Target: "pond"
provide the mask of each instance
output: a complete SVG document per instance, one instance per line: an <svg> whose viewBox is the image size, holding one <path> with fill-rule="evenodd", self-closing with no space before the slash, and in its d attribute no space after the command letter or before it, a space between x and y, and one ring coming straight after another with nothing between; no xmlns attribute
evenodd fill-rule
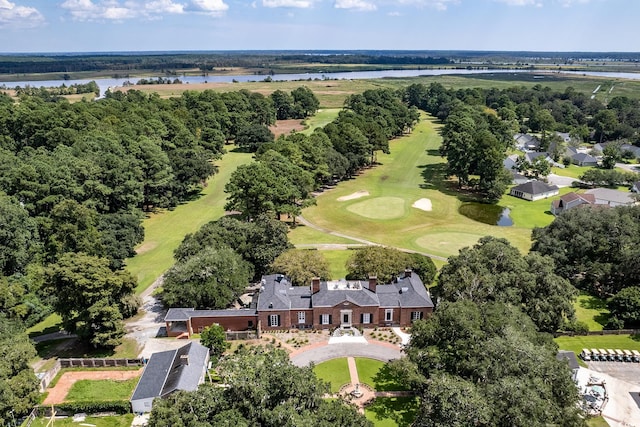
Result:
<svg viewBox="0 0 640 427"><path fill-rule="evenodd" d="M491 225L503 226L512 226L513 222L510 216L510 209L508 208L497 205L486 204L472 202L468 203L464 203L459 209L459 213L473 220Z"/></svg>

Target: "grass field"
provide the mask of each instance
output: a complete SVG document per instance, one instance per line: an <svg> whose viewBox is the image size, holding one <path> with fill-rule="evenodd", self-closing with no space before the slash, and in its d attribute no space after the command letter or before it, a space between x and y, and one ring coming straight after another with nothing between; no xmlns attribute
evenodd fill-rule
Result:
<svg viewBox="0 0 640 427"><path fill-rule="evenodd" d="M533 227L548 225L554 217L548 212L550 200L530 202L505 195L499 204L511 208L514 227L501 227L484 224L468 218L458 212L459 207L468 199L456 191L454 182L445 179L445 161L437 152L442 140L438 133L439 125L424 115L422 122L418 124L412 134L391 142L391 153L378 155L379 165L363 172L356 179L342 182L334 189L325 192L317 197L317 205L305 209L302 214L311 222L323 228L387 245L446 257L456 254L460 248L475 244L480 237L490 235L506 238L525 253L530 248L530 232ZM412 207L413 203L422 198L429 198L432 203L432 211L425 211ZM338 202L339 197L349 195L359 191L367 191L369 196ZM299 238L296 243L302 243L305 238Z"/></svg>
<svg viewBox="0 0 640 427"><path fill-rule="evenodd" d="M331 384L331 393L337 393L342 385L350 383L350 379L349 370L346 358L341 358L337 359L334 359L317 364L314 368L314 372L318 378Z"/></svg>
<svg viewBox="0 0 640 427"><path fill-rule="evenodd" d="M397 397L393 398L376 398L373 403L365 408L365 416L377 427L407 427L412 425L414 421L419 408L419 403L417 398L409 397Z"/></svg>
<svg viewBox="0 0 640 427"><path fill-rule="evenodd" d="M56 418L53 426L58 427L74 427L81 425L100 427L130 427L134 417L133 413L124 415L118 416L94 417L87 417L84 422L84 424L81 424L74 422L72 417L66 418ZM47 418L36 418L31 425L33 427L44 427L48 425L49 419Z"/></svg>
<svg viewBox="0 0 640 427"><path fill-rule="evenodd" d="M26 330L27 334L31 337L37 336L45 334L57 332L61 330L61 317L57 314L54 313L46 318L40 322L31 327Z"/></svg>
<svg viewBox="0 0 640 427"><path fill-rule="evenodd" d="M173 252L179 245L186 234L195 232L205 223L220 218L224 213L224 205L226 201L226 194L223 189L231 174L239 165L247 163L252 159L252 154L230 151L215 163L219 169L218 173L209 179L207 187L203 189L201 197L197 199L179 206L173 210L154 213L144 220L145 240L137 249L137 255L132 258L126 260L126 269L136 277L138 285L135 292L139 294L149 286L174 263Z"/></svg>
<svg viewBox="0 0 640 427"><path fill-rule="evenodd" d="M80 380L74 383L66 396L65 400L70 402L77 401L105 401L128 400L131 396L136 385L139 379L135 378L123 381L103 380Z"/></svg>
<svg viewBox="0 0 640 427"><path fill-rule="evenodd" d="M366 358L355 358L356 365L360 382L368 385L372 387L377 391L403 391L407 389L401 384L400 385L386 367L385 362Z"/></svg>
<svg viewBox="0 0 640 427"><path fill-rule="evenodd" d="M552 173L577 179L581 176L586 172L593 169L598 169L594 167L572 165L565 168L552 167Z"/></svg>
<svg viewBox="0 0 640 427"><path fill-rule="evenodd" d="M563 336L554 339L559 346L561 350L567 350L575 352L577 356L581 352L583 348L592 349L590 348L603 349L640 350L640 336L620 335L591 335L587 336L579 336L569 337Z"/></svg>
<svg viewBox="0 0 640 427"><path fill-rule="evenodd" d="M340 108L326 108L322 109L319 109L316 114L305 121L307 128L303 131L301 133L309 135L318 127L323 127L334 120L338 115L341 110Z"/></svg>
<svg viewBox="0 0 640 427"><path fill-rule="evenodd" d="M346 277L347 273L346 264L347 259L354 253L350 250L323 250L319 252L324 256L328 263L331 277L332 280L337 280Z"/></svg>
<svg viewBox="0 0 640 427"><path fill-rule="evenodd" d="M605 300L583 293L582 293L573 304L576 311L577 320L583 322L588 325L590 331L602 331L609 318L609 311Z"/></svg>

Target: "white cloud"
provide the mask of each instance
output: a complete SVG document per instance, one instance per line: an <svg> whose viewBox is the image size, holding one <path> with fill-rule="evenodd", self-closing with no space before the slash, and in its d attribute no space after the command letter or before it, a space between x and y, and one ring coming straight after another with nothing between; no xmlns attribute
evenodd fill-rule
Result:
<svg viewBox="0 0 640 427"><path fill-rule="evenodd" d="M314 0L262 0L262 4L264 7L273 8L287 7L290 8L310 8L314 5Z"/></svg>
<svg viewBox="0 0 640 427"><path fill-rule="evenodd" d="M199 11L214 15L220 15L224 13L230 7L222 0L192 0L193 6Z"/></svg>
<svg viewBox="0 0 640 427"><path fill-rule="evenodd" d="M155 1L146 2L145 7L146 10L156 13L162 13L179 14L184 13L185 5L180 3L176 3L171 0L153 0Z"/></svg>
<svg viewBox="0 0 640 427"><path fill-rule="evenodd" d="M62 8L67 10L73 19L80 21L98 21L102 20L119 21L136 18L151 19L155 19L167 14L181 14L185 12L186 4L180 3L173 0L158 0L144 1L128 0L124 1L116 0L66 0L61 5Z"/></svg>
<svg viewBox="0 0 640 427"><path fill-rule="evenodd" d="M447 9L450 4L458 4L461 0L400 0L392 3L396 4L407 5L413 5L421 7L428 7L443 11Z"/></svg>
<svg viewBox="0 0 640 427"><path fill-rule="evenodd" d="M378 8L375 4L362 0L336 0L334 6L335 8L340 9L346 9L362 11L374 11Z"/></svg>
<svg viewBox="0 0 640 427"><path fill-rule="evenodd" d="M496 1L507 4L509 6L531 6L542 7L543 5L542 1L540 0L496 0Z"/></svg>
<svg viewBox="0 0 640 427"><path fill-rule="evenodd" d="M27 28L36 27L44 22L44 17L36 8L17 5L14 3L7 0L0 0L0 28L10 27Z"/></svg>

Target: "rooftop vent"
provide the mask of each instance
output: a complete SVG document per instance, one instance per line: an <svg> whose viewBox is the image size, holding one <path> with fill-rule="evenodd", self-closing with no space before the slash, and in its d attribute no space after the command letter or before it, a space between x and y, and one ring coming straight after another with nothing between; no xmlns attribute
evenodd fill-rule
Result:
<svg viewBox="0 0 640 427"><path fill-rule="evenodd" d="M268 306L270 309L273 308L273 303L269 303L269 306Z"/></svg>

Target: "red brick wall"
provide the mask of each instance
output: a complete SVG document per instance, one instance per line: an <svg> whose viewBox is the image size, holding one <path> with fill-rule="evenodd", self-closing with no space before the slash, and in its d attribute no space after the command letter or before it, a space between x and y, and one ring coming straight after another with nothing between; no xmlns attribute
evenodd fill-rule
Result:
<svg viewBox="0 0 640 427"><path fill-rule="evenodd" d="M257 326L257 316L253 315L254 316L233 316L225 317L221 316L215 317L195 317L191 318L191 323L192 333L201 333L202 328L217 324L221 325L225 330L238 331L243 331L249 329L255 329ZM249 327L249 325L250 320L253 326Z"/></svg>
<svg viewBox="0 0 640 427"><path fill-rule="evenodd" d="M342 322L341 315L341 311L346 310L352 310L352 325L354 326L375 327L378 321L378 309L375 307L360 307L350 303L344 303L333 307L315 308L313 316L313 322L314 328L322 329L323 328L332 328L340 326ZM361 313L371 313L371 323L368 325L361 325ZM331 325L322 325L320 322L320 316L323 314L327 314L331 315Z"/></svg>
<svg viewBox="0 0 640 427"><path fill-rule="evenodd" d="M288 311L270 311L260 312L258 316L261 322L261 326L264 331L278 329L288 329L292 327L292 318L293 320L295 315L295 321L297 324L297 311L291 311L293 312ZM280 325L273 327L269 326L269 315L280 315Z"/></svg>

